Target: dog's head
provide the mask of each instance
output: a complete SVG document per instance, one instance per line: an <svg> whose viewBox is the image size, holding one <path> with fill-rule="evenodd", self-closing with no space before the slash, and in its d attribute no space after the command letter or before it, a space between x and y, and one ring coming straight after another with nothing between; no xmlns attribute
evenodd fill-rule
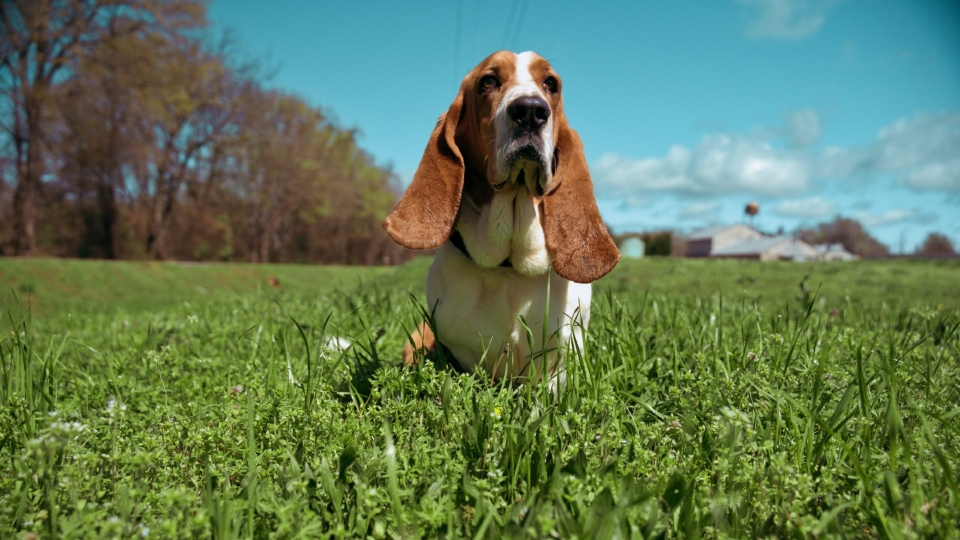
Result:
<svg viewBox="0 0 960 540"><path fill-rule="evenodd" d="M532 52L518 54L501 50L486 58L463 79L458 96L437 123L413 180L396 208L384 222L384 228L395 241L410 249L428 249L437 247L447 241L454 227L464 191L478 206L488 203L496 192L516 183L527 186L528 192L540 198L542 226L554 269L562 277L582 283L594 281L611 270L621 258L597 210L588 168L579 136L568 125L563 110L561 79L546 60Z"/></svg>

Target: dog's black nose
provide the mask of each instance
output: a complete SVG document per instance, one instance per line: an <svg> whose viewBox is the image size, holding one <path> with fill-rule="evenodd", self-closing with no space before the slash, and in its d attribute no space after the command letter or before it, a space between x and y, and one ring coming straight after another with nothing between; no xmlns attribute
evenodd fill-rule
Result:
<svg viewBox="0 0 960 540"><path fill-rule="evenodd" d="M521 128L532 130L539 129L548 119L550 115L550 111L549 106L545 100L539 97L533 96L525 96L515 99L508 107L508 111L509 116L515 124Z"/></svg>

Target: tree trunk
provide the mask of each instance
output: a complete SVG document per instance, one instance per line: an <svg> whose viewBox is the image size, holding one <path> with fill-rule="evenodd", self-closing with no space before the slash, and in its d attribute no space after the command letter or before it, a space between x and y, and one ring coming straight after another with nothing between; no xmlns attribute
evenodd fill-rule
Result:
<svg viewBox="0 0 960 540"><path fill-rule="evenodd" d="M155 219L155 229L152 238L152 246L151 255L158 260L165 260L168 256L168 239L169 219L172 209L172 200L168 200L159 202Z"/></svg>
<svg viewBox="0 0 960 540"><path fill-rule="evenodd" d="M271 227L268 222L263 228L263 232L260 239L259 246L259 263L265 263L269 262L270 247L271 241Z"/></svg>
<svg viewBox="0 0 960 540"><path fill-rule="evenodd" d="M18 167L18 181L14 196L14 249L16 254L22 256L29 256L34 253L36 246L36 224L40 184L42 173L42 159L40 149L42 135L40 128L39 107L34 103L28 103L26 110L27 132L27 151L26 162L22 167Z"/></svg>
<svg viewBox="0 0 960 540"><path fill-rule="evenodd" d="M170 217L172 213L174 201L168 190L158 190L157 198L154 205L153 226L153 231L148 237L147 246L147 250L156 260L165 260L168 256L168 231L170 224Z"/></svg>
<svg viewBox="0 0 960 540"><path fill-rule="evenodd" d="M119 250L117 229L118 217L118 206L116 200L115 183L111 177L106 179L101 179L98 191L100 209L101 225L103 233L103 256L108 259L118 259L120 256Z"/></svg>
<svg viewBox="0 0 960 540"><path fill-rule="evenodd" d="M27 256L31 255L35 248L35 231L37 191L34 179L28 174L22 175L15 190L13 207L14 217L14 251L15 255Z"/></svg>

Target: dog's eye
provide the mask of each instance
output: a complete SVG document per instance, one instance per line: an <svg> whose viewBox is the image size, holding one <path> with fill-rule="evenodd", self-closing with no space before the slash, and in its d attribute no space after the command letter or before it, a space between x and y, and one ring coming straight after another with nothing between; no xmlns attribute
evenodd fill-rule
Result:
<svg viewBox="0 0 960 540"><path fill-rule="evenodd" d="M557 93L558 89L558 83L557 79L553 76L549 76L543 81L543 86L549 93L553 94Z"/></svg>
<svg viewBox="0 0 960 540"><path fill-rule="evenodd" d="M479 84L478 90L480 94L485 94L490 92L494 89L499 87L501 83L496 76L492 75L486 75L480 79Z"/></svg>

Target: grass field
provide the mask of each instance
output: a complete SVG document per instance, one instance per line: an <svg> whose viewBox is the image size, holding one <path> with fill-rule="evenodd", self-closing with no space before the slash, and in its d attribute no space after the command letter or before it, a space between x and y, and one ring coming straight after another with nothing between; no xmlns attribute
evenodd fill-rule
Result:
<svg viewBox="0 0 960 540"><path fill-rule="evenodd" d="M662 259L625 262L595 286L592 320L583 350L570 352L566 387L553 396L544 385L511 387L423 364L412 370L397 366L405 328L413 327L429 260L421 259L399 268L366 268L0 260L0 305L4 312L0 382L0 538L121 538L522 537L539 538L814 537L960 538L960 266L956 262L866 261L843 264L802 264ZM355 345L343 352L325 347L330 336L349 337Z"/></svg>

